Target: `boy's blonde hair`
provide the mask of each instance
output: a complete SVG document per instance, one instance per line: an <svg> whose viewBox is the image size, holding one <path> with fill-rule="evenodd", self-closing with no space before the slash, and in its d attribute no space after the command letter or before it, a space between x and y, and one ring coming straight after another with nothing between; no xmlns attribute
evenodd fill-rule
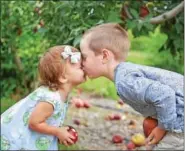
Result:
<svg viewBox="0 0 185 151"><path fill-rule="evenodd" d="M106 48L107 49L113 52L114 55L116 60L125 60L128 54L128 52L130 48L130 41L129 41L127 32L118 24L114 23L105 23L107 24L103 24L93 27L85 32L83 36L83 38L87 38L88 40L88 44L89 48L95 52L95 54L97 54L101 53L101 50Z"/></svg>
<svg viewBox="0 0 185 151"><path fill-rule="evenodd" d="M61 87L61 83L59 80L59 79L65 72L65 61L61 55L62 52L64 51L65 45L58 45L60 46L56 46L49 48L47 52L41 57L38 65L39 77L40 82L40 86L42 85L47 86L51 89L53 90L57 90ZM75 48L70 46L72 51L79 51Z"/></svg>

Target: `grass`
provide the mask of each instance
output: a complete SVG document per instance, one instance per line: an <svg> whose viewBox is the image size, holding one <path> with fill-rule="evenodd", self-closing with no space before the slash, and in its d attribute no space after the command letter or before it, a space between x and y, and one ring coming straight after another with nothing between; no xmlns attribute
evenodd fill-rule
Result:
<svg viewBox="0 0 185 151"><path fill-rule="evenodd" d="M74 145L76 144L66 147L68 146L60 145L59 143L58 148L59 146L59 150L66 150L64 151L69 150L80 150L80 147L78 145Z"/></svg>

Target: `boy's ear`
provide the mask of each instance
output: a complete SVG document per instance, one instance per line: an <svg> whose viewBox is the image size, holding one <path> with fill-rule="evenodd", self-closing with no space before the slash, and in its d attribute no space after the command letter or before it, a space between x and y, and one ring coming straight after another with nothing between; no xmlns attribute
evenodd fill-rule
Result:
<svg viewBox="0 0 185 151"><path fill-rule="evenodd" d="M66 77L61 76L59 79L59 81L63 84L68 82L68 79L64 78Z"/></svg>
<svg viewBox="0 0 185 151"><path fill-rule="evenodd" d="M102 51L103 59L102 57L102 62L103 64L107 63L107 62L110 58L111 53L110 55L111 52L107 49L103 49Z"/></svg>

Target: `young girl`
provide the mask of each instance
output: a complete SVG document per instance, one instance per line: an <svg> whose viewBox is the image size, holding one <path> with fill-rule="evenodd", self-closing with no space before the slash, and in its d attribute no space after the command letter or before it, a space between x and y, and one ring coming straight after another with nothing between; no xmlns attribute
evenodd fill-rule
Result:
<svg viewBox="0 0 185 151"><path fill-rule="evenodd" d="M80 83L84 82L85 78L84 73L81 67L81 54L74 48L70 46L55 46L50 48L40 60L38 69L40 77L40 84L42 85L29 95L14 105L4 112L1 116L1 149L4 150L58 150L58 140L65 145L73 144L74 137L67 131L68 127L58 127L63 124L66 112L68 105L67 97L72 88Z"/></svg>

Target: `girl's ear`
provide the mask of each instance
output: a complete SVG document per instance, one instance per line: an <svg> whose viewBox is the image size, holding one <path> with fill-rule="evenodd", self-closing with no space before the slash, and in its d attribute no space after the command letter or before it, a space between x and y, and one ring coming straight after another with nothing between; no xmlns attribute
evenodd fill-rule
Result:
<svg viewBox="0 0 185 151"><path fill-rule="evenodd" d="M59 81L63 84L68 82L68 79L64 78L66 77L61 76L59 79Z"/></svg>
<svg viewBox="0 0 185 151"><path fill-rule="evenodd" d="M102 58L102 62L103 64L107 63L110 58L111 54L111 52L107 49L103 49L102 52L102 56L103 54Z"/></svg>

